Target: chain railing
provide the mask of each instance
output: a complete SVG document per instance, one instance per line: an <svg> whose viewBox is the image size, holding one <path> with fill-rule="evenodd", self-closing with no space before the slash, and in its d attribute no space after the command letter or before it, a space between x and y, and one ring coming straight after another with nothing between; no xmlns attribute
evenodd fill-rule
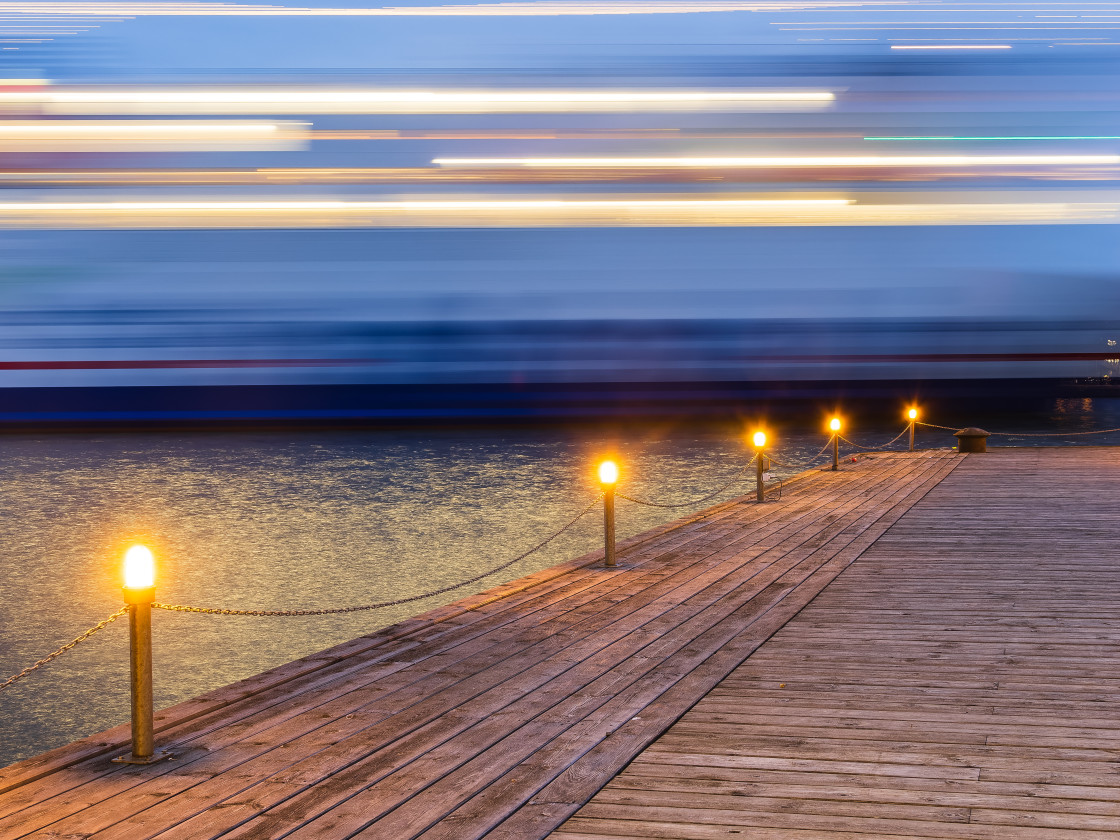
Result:
<svg viewBox="0 0 1120 840"><path fill-rule="evenodd" d="M741 479L757 458L756 453L734 477L721 487L701 497L678 503L660 503L636 498L616 491L616 496L639 505L658 508L681 508L699 504L714 498L727 490Z"/></svg>
<svg viewBox="0 0 1120 840"><path fill-rule="evenodd" d="M1080 431L1063 431L1034 433L1026 432L988 431L990 435L1013 437L1056 437L1085 436L1120 432L1120 428ZM964 427L951 427L919 422L917 425L951 431L959 430Z"/></svg>
<svg viewBox="0 0 1120 840"><path fill-rule="evenodd" d="M986 430L990 435L1008 437L1054 437L1087 436L1120 432L1120 427L1116 428L1082 431L1029 432L993 431ZM966 427L960 426L945 426L918 421L915 425L949 431L958 431Z"/></svg>
<svg viewBox="0 0 1120 840"><path fill-rule="evenodd" d="M415 602L445 594L470 585L507 569L543 548L571 528L590 511L603 498L601 493L575 516L559 529L526 551L513 558L472 577L441 588L397 599L369 604L337 608L313 609L261 610L212 608L151 602L151 607L169 611L225 615L260 616L313 616L348 613L386 608ZM1 691L63 654L124 615L131 608L126 605L73 640L0 684Z"/></svg>
<svg viewBox="0 0 1120 840"><path fill-rule="evenodd" d="M910 431L910 427L908 423L898 435L888 442L877 447L866 447L850 440L842 435L838 435L839 439L844 442L855 448L860 452L871 453L888 451L888 448L899 440Z"/></svg>
<svg viewBox="0 0 1120 840"><path fill-rule="evenodd" d="M118 619L128 611L129 607L126 605L54 652L36 662L0 684L0 692L34 671L52 661L62 654L76 646Z"/></svg>
<svg viewBox="0 0 1120 840"><path fill-rule="evenodd" d="M603 498L601 494L594 498L590 504L561 528L533 547L514 558L473 577L442 588L393 600L368 604L335 608L313 609L261 610L212 608L182 605L173 605L153 602L152 607L168 611L224 615L257 616L311 616L340 614L380 609L407 604L444 594L463 588L505 570L528 557L550 543L573 526Z"/></svg>
<svg viewBox="0 0 1120 840"><path fill-rule="evenodd" d="M802 462L788 463L780 461L768 455L770 463L790 469L806 468L815 465L824 454L832 445L832 438L830 437L824 446L813 456L809 459Z"/></svg>

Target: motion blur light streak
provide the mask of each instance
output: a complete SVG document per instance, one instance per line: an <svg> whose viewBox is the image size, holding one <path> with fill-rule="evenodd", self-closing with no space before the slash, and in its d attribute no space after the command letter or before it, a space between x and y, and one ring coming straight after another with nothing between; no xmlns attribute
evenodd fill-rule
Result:
<svg viewBox="0 0 1120 840"><path fill-rule="evenodd" d="M555 169L518 167L505 169L489 168L418 168L384 169L354 168L222 170L191 169L175 170L111 170L107 169L0 172L0 183L13 186L56 185L82 186L103 185L140 186L234 185L253 186L280 185L441 184L550 184L554 183L645 184L655 181L664 184L692 184L720 182L727 184L793 183L850 181L871 182L920 182L976 178L976 171L966 166L942 168L920 167L909 168L887 167L880 169L859 168L785 167L764 169L646 168ZM1006 167L987 173L990 178L1078 181L1114 181L1115 167ZM188 146L197 151L200 146Z"/></svg>
<svg viewBox="0 0 1120 840"><path fill-rule="evenodd" d="M431 163L443 166L516 166L561 168L568 167L585 168L644 167L659 168L682 167L895 167L975 166L1112 165L1120 164L1120 155L991 155L987 156L941 155L937 156L854 156L788 157L620 158L436 158Z"/></svg>
<svg viewBox="0 0 1120 840"><path fill-rule="evenodd" d="M996 45L966 45L962 44L946 45L904 45L892 44L889 49L896 50L993 50L1012 49L1011 45L1002 44Z"/></svg>
<svg viewBox="0 0 1120 840"><path fill-rule="evenodd" d="M205 228L337 226L346 227L432 227L619 226L667 226L824 223L819 211L851 203L846 199L563 199L543 200L262 201L84 202L0 203L0 226L39 228L133 228L174 227Z"/></svg>
<svg viewBox="0 0 1120 840"><path fill-rule="evenodd" d="M261 151L299 150L306 147L310 136L308 123L291 122L173 121L92 121L41 121L0 121L0 152L147 151Z"/></svg>
<svg viewBox="0 0 1120 840"><path fill-rule="evenodd" d="M1016 136L960 136L938 135L936 136L866 136L862 139L869 141L1057 141L1080 140L1120 140L1120 135L1102 135L1062 136L1058 135Z"/></svg>
<svg viewBox="0 0 1120 840"><path fill-rule="evenodd" d="M275 123L247 123L168 121L156 122L134 121L103 122L91 121L59 122L28 122L0 122L0 136L64 136L73 138L88 139L109 135L178 136L183 134L224 136L230 134L258 136L275 134L282 126Z"/></svg>
<svg viewBox="0 0 1120 840"><path fill-rule="evenodd" d="M826 0L737 2L733 0L722 2L679 0L624 0L610 4L596 0L560 2L519 2L344 8L212 3L154 3L134 2L106 3L95 0L91 2L56 3L52 2L21 2L0 4L0 13L96 16L316 16L337 17L399 16L414 17L443 16L524 16L682 14L745 11L825 9L847 6L865 6L869 3Z"/></svg>
<svg viewBox="0 0 1120 840"><path fill-rule="evenodd" d="M91 229L183 227L188 228L355 227L670 227L863 225L1116 223L1120 201L1092 201L1002 202L990 201L908 203L904 194L875 195L876 202L858 203L852 198L756 199L649 198L603 199L331 201L140 201L0 203L0 228L87 228Z"/></svg>
<svg viewBox="0 0 1120 840"><path fill-rule="evenodd" d="M272 114L281 112L305 114L457 114L616 111L734 110L738 109L828 107L835 99L835 93L824 91L775 91L753 90L723 91L667 90L660 91L628 90L397 90L259 87L247 88L118 88L92 90L67 88L24 91L0 90L0 110L38 108L48 114Z"/></svg>
<svg viewBox="0 0 1120 840"><path fill-rule="evenodd" d="M509 209L521 210L571 208L626 208L753 207L757 206L776 207L815 205L831 206L851 204L850 199L724 199L714 200L692 199L595 199L589 200L567 199L546 200L427 200L382 202L364 201L219 201L131 202L121 201L99 202L72 202L0 203L0 211L88 211L177 210L214 212L251 210L302 211L355 209L360 210L400 209L473 210Z"/></svg>

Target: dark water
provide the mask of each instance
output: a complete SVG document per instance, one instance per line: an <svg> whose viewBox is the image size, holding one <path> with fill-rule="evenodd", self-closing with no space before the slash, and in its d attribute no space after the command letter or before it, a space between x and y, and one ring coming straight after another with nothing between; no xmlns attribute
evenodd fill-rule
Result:
<svg viewBox="0 0 1120 840"><path fill-rule="evenodd" d="M3 586L0 596L0 682L113 613L121 604L121 555L131 542L146 542L157 555L157 600L168 603L251 609L316 609L362 604L412 595L454 584L513 558L568 522L597 496L594 466L603 454L615 454L623 467L620 491L639 498L672 503L704 495L742 472L749 458L740 428L698 430L644 426L595 430L341 431L15 436L0 438L4 456L0 486ZM498 575L443 596L378 611L314 617L230 617L154 611L156 706L168 705L597 548L602 542L601 510L598 506L554 542ZM0 766L128 720L128 636L122 619L0 694ZM941 426L978 425L1009 432L1060 431L1056 437L993 437L989 445L1120 445L1120 433L1084 436L1077 433L1120 426L1120 404L1066 399L1040 414L1001 418L928 418ZM619 501L619 538L752 490L752 473L715 499L670 511ZM821 431L777 430L775 458L789 465L809 459L827 442ZM870 447L883 444L905 427L900 422L844 431L853 442ZM951 432L922 427L918 447L952 447ZM773 470L778 478L800 470L788 465ZM905 448L905 435L892 448Z"/></svg>

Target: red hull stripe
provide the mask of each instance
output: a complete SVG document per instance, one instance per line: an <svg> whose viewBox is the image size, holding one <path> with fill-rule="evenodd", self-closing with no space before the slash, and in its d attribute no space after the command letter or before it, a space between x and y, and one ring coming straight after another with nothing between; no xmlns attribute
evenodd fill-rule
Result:
<svg viewBox="0 0 1120 840"><path fill-rule="evenodd" d="M229 368L257 368L343 366L377 364L386 361L378 359L194 359L187 360L167 359L163 360L94 360L72 361L0 361L0 370L120 370L153 369Z"/></svg>

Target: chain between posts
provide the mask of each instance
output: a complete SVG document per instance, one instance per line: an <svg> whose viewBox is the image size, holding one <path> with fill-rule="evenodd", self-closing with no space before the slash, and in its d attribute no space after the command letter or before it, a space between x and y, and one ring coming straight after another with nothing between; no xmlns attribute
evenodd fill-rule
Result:
<svg viewBox="0 0 1120 840"><path fill-rule="evenodd" d="M909 432L909 423L895 438L878 448L866 448L842 436L838 435L839 439L852 446L861 452L869 452L886 451L886 448L892 445Z"/></svg>
<svg viewBox="0 0 1120 840"><path fill-rule="evenodd" d="M1060 432L1038 433L1014 432L989 432L990 435L994 435L1012 437L1055 437L1082 436L1120 432L1120 428L1107 429L1075 432ZM918 425L950 431L958 430L962 427L950 427L921 422L917 422Z"/></svg>
<svg viewBox="0 0 1120 840"><path fill-rule="evenodd" d="M830 437L828 441L821 450L809 459L803 462L789 463L783 462L768 456L771 462L780 466L788 468L795 468L809 466L815 463L832 445L832 438Z"/></svg>
<svg viewBox="0 0 1120 840"><path fill-rule="evenodd" d="M0 692L16 682L74 647L119 618L127 612L130 607L126 605L114 613L57 650L0 684Z"/></svg>
<svg viewBox="0 0 1120 840"><path fill-rule="evenodd" d="M702 497L679 503L658 503L635 498L616 491L616 496L639 505L660 508L675 508L691 506L709 500L722 493L740 480L757 458L757 454L746 463L740 472L724 485L716 490Z"/></svg>
<svg viewBox="0 0 1120 840"><path fill-rule="evenodd" d="M915 425L924 427L933 428L950 431L958 430L962 427L951 427L938 425L925 422L921 421L915 421Z"/></svg>
<svg viewBox="0 0 1120 840"><path fill-rule="evenodd" d="M594 498L590 504L565 525L529 550L502 564L473 577L440 589L398 599L370 604L335 608L304 610L256 610L211 608L153 603L152 607L169 611L225 615L262 616L310 616L347 613L372 610L407 604L450 592L472 584L508 568L539 550L565 532L596 506L603 496L600 494Z"/></svg>
<svg viewBox="0 0 1120 840"><path fill-rule="evenodd" d="M1028 433L1014 432L990 432L989 434L1002 436L1015 437L1054 437L1081 436L1116 432L1120 432L1120 428L1077 432Z"/></svg>

